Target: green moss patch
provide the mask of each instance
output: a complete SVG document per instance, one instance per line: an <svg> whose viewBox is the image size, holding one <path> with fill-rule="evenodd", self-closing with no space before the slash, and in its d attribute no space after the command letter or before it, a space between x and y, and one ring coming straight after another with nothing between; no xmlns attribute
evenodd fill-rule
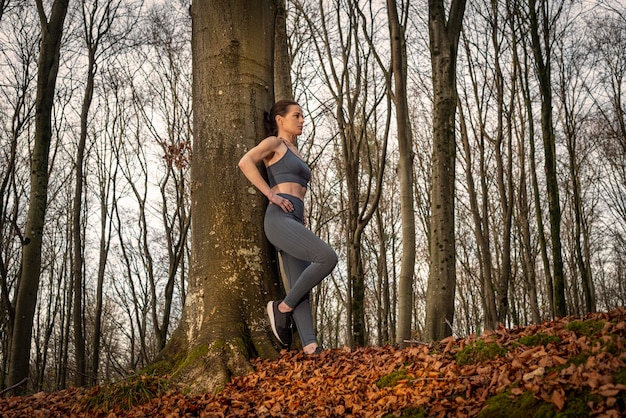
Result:
<svg viewBox="0 0 626 418"><path fill-rule="evenodd" d="M551 343L555 344L559 344L561 342L561 338L556 335L551 335L544 333L536 333L536 334L524 336L519 339L520 343L527 346L538 346L540 345L545 346Z"/></svg>
<svg viewBox="0 0 626 418"><path fill-rule="evenodd" d="M459 365L474 364L493 359L499 356L506 354L506 349L494 342L490 343L486 343L482 340L480 340L475 343L467 346L455 354L455 360Z"/></svg>
<svg viewBox="0 0 626 418"><path fill-rule="evenodd" d="M406 369L402 368L402 369L395 370L388 374L379 378L376 382L376 385L380 388L389 387L393 387L397 385L399 381L409 379Z"/></svg>
<svg viewBox="0 0 626 418"><path fill-rule="evenodd" d="M115 383L96 387L86 394L82 401L90 410L108 412L115 409L130 410L135 407L149 402L151 399L160 397L166 394L170 387L167 379L158 376L138 375L133 375L125 380Z"/></svg>
<svg viewBox="0 0 626 418"><path fill-rule="evenodd" d="M584 351L574 355L570 356L570 357L566 364L568 365L571 364L578 366L585 364L590 356L590 352L586 351Z"/></svg>
<svg viewBox="0 0 626 418"><path fill-rule="evenodd" d="M597 334L601 332L605 325L605 321L597 320L587 320L585 321L573 321L568 324L565 328L578 334L585 336L589 338L593 338Z"/></svg>
<svg viewBox="0 0 626 418"><path fill-rule="evenodd" d="M529 416L527 417L553 417L555 409L552 404L546 403L535 398L531 392L526 392L519 396L512 395L508 391L496 395L490 398L486 402L486 406L478 415L479 418L496 418L500 417L504 418Z"/></svg>
<svg viewBox="0 0 626 418"><path fill-rule="evenodd" d="M220 343L216 342L210 349L207 345L199 345L194 348L185 356L181 357L173 369L173 375L183 370L192 363L199 357L202 357L207 355L211 349L219 348Z"/></svg>
<svg viewBox="0 0 626 418"><path fill-rule="evenodd" d="M406 408L400 412L400 416L394 413L384 415L383 418L398 418L396 417L405 418L423 418L428 416L423 408Z"/></svg>
<svg viewBox="0 0 626 418"><path fill-rule="evenodd" d="M536 398L531 392L524 392L521 396L516 396L507 391L496 395L488 399L486 403L486 407L478 414L478 418L495 418L500 417L504 418L515 417L556 418L576 418L589 416L591 412L589 405L600 401L599 397L590 393L589 391L573 391L566 394L567 400L562 410L559 411L552 403L546 402Z"/></svg>

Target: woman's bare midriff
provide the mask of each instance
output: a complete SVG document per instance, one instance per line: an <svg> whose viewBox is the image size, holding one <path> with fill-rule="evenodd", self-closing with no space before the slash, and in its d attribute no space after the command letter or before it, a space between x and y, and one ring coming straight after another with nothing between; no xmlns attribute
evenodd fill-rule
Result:
<svg viewBox="0 0 626 418"><path fill-rule="evenodd" d="M306 193L307 188L302 186L297 183L287 182L285 183L281 183L275 186L271 189L273 193L278 194L280 193L287 194L298 197L299 199L303 200Z"/></svg>

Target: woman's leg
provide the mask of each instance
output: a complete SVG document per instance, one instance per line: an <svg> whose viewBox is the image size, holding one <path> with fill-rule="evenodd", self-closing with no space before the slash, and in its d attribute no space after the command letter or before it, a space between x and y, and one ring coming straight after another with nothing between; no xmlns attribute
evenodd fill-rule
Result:
<svg viewBox="0 0 626 418"><path fill-rule="evenodd" d="M314 329L310 301L309 297L310 293L307 293L301 300L299 304L295 306L292 314L302 343L303 347L313 343L317 343L317 341ZM305 269L309 266L309 262L298 259L281 250L280 253L283 265L283 269L289 283L289 288L293 287L295 283Z"/></svg>
<svg viewBox="0 0 626 418"><path fill-rule="evenodd" d="M311 345L317 345L316 339L313 327L309 297L310 290L318 284L330 273L337 263L337 256L334 250L304 226L303 221L304 206L301 200L289 195L282 195L291 200L295 209L292 213L286 213L274 205L270 205L267 210L265 220L265 232L268 239L281 253L284 268L290 284L290 288L283 302L294 311L293 316L299 331L303 346Z"/></svg>
<svg viewBox="0 0 626 418"><path fill-rule="evenodd" d="M284 195L294 201L295 213L285 213L279 208L271 204L265 216L265 232L268 239L276 248L293 257L310 263L302 272L296 280L291 283L291 288L284 300L289 307L295 308L305 296L333 270L338 260L335 251L306 227L298 218L299 206L304 206L301 200L288 195Z"/></svg>

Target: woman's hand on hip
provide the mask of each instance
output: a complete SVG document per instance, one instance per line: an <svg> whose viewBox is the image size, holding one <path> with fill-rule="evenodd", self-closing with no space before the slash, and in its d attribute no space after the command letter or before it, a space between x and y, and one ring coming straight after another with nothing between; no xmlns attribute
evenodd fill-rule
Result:
<svg viewBox="0 0 626 418"><path fill-rule="evenodd" d="M271 191L269 198L270 204L274 204L278 206L285 212L292 212L294 209L292 202L290 200L283 197L272 192Z"/></svg>

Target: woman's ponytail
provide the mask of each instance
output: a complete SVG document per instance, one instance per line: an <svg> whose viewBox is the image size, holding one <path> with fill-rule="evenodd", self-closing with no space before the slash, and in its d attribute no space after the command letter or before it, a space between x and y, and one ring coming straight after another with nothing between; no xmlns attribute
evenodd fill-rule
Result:
<svg viewBox="0 0 626 418"><path fill-rule="evenodd" d="M267 136L273 136L277 135L277 126L275 120L275 118L272 118L268 112L264 112L263 120Z"/></svg>

